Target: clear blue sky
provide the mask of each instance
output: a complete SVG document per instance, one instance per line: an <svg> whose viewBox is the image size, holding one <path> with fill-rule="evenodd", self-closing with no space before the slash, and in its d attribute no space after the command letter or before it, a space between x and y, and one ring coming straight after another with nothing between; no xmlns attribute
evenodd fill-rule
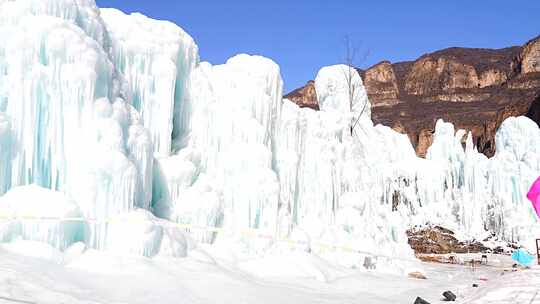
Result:
<svg viewBox="0 0 540 304"><path fill-rule="evenodd" d="M369 50L369 57L358 65L367 67L384 59L394 62L414 59L425 53L452 46L499 48L514 45L519 45L540 34L540 0L432 0L428 1L400 0L390 1L378 0L358 1L350 0L197 0L192 1L178 0L96 0L99 7L114 7L127 12L140 12L152 18L169 20L178 24L194 38L199 46L201 59L216 64L224 63L227 58L239 53L259 54L271 58L280 65L286 90L291 90L314 78L320 67L341 62L344 56L343 38L346 34L359 44L363 51Z"/></svg>

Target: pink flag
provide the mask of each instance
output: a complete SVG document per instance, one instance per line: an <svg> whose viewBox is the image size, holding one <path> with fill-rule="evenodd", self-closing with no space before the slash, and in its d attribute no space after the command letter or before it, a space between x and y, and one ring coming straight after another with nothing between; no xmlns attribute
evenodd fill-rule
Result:
<svg viewBox="0 0 540 304"><path fill-rule="evenodd" d="M533 184L530 189L527 195L527 197L532 203L538 216L540 217L540 176Z"/></svg>

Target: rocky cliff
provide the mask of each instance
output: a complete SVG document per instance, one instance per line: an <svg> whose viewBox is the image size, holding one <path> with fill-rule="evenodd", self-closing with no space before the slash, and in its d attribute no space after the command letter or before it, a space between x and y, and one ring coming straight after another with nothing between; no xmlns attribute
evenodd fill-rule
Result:
<svg viewBox="0 0 540 304"><path fill-rule="evenodd" d="M315 83L312 79L306 83L305 86L297 89L293 91L286 95L286 97L293 101L301 107L308 107L319 111L319 106L316 93L315 87Z"/></svg>
<svg viewBox="0 0 540 304"><path fill-rule="evenodd" d="M540 36L523 45L499 49L450 48L421 56L416 61L395 63L383 61L365 70L359 70L367 90L372 106L372 114L374 122L390 126L400 132L408 134L419 156L425 156L427 149L431 144L436 120L440 118L453 123L456 127L470 131L479 150L490 157L495 153L494 134L504 119L511 116L527 115L538 123L540 119ZM285 96L303 107L318 109L317 97L312 81L305 86L298 89Z"/></svg>

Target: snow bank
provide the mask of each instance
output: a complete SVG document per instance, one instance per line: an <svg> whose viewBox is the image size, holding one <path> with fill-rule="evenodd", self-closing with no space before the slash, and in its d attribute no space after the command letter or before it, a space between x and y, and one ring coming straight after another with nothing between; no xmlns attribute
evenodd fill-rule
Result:
<svg viewBox="0 0 540 304"><path fill-rule="evenodd" d="M80 216L79 207L60 193L33 185L14 188L4 195L0 197L0 239L2 242L11 241L21 238L25 240L37 241L41 242L48 243L57 248L63 250L75 242L82 240L83 236L83 223L79 221L55 220L65 218L75 218Z"/></svg>
<svg viewBox="0 0 540 304"><path fill-rule="evenodd" d="M150 257L156 256L158 254L175 257L186 257L188 252L188 241L180 229L157 219L149 211L138 209L129 213L123 214L112 219L107 228L107 250L119 254L123 254L140 255Z"/></svg>
<svg viewBox="0 0 540 304"><path fill-rule="evenodd" d="M276 255L265 257L261 259L252 260L244 262L238 265L239 269L247 272L255 276L268 279L269 278L304 278L315 279L322 282L329 282L351 274L351 270L339 268L334 266L317 256L306 252L292 252L285 255Z"/></svg>
<svg viewBox="0 0 540 304"><path fill-rule="evenodd" d="M56 264L61 264L63 261L63 256L62 252L50 245L46 243L40 241L36 241L20 240L20 239L12 242L0 245L0 249L9 253L15 254L26 257L35 258Z"/></svg>

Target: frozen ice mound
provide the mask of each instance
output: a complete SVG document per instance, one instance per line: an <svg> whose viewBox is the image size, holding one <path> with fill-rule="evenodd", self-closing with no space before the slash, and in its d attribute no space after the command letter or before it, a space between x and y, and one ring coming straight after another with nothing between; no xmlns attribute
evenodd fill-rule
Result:
<svg viewBox="0 0 540 304"><path fill-rule="evenodd" d="M159 255L157 254L175 257L186 257L189 249L188 239L184 235L180 228L176 227L171 223L158 219L149 212L142 209L138 209L127 213L123 214L113 218L107 225L107 243L106 250L116 253L123 254L140 255L148 257Z"/></svg>
<svg viewBox="0 0 540 304"><path fill-rule="evenodd" d="M371 119L371 104L367 101L367 93L363 85L362 79L354 67L341 64L341 65L328 66L321 68L317 75L315 82L316 91L321 111L337 111L343 114L358 113L363 113L365 118L370 121Z"/></svg>
<svg viewBox="0 0 540 304"><path fill-rule="evenodd" d="M503 122L496 135L496 145L498 157L504 157L502 156L514 158L510 160L528 162L528 165L537 170L539 169L538 165L538 156L540 153L540 140L538 136L540 132L535 122L525 117L510 117Z"/></svg>
<svg viewBox="0 0 540 304"><path fill-rule="evenodd" d="M186 119L189 127L179 137L184 147L171 157L158 160L155 181L161 181L155 186L154 197L154 204L162 215L180 223L206 227L221 227L232 233L254 228L271 234L275 230L279 187L276 175L272 168L272 156L274 133L281 106L282 82L278 66L270 60L259 56L239 55L229 59L225 65L212 66L204 62L192 73L189 106L191 111ZM199 238L209 242L222 235L204 233Z"/></svg>
<svg viewBox="0 0 540 304"><path fill-rule="evenodd" d="M57 192L34 185L13 188L4 195L0 197L0 240L3 242L8 242L20 239L48 243L58 249L63 250L73 243L83 240L84 227L83 222L78 219L81 215L79 208L75 203L67 198L62 193Z"/></svg>

